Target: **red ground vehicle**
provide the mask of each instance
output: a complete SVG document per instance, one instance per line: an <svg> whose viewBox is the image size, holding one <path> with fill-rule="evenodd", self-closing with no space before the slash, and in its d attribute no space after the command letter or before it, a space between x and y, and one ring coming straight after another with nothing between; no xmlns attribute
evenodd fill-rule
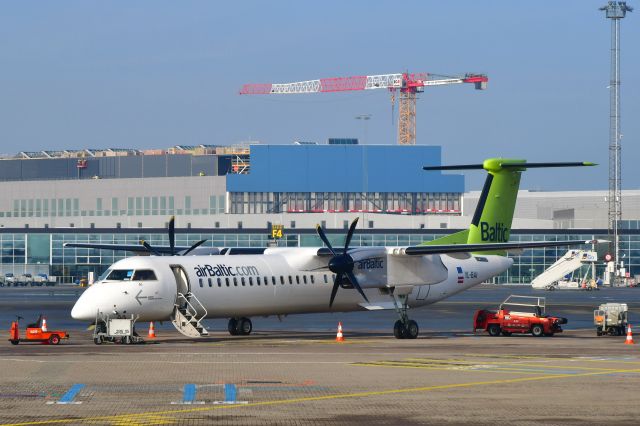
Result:
<svg viewBox="0 0 640 426"><path fill-rule="evenodd" d="M68 339L69 335L66 331L54 330L42 331L43 316L41 314L35 323L27 325L26 332L25 331L26 337L22 338L20 337L19 328L19 321L22 317L18 317L16 321L12 322L9 341L13 344L16 345L22 342L36 342L55 345L59 344L62 339Z"/></svg>
<svg viewBox="0 0 640 426"><path fill-rule="evenodd" d="M509 336L513 333L530 333L534 336L538 337L543 336L552 336L556 333L562 332L561 324L567 324L567 319L559 317L549 316L545 314L545 298L541 297L519 296L511 295L500 305L498 311L482 310L478 310L474 316L474 332L479 329L485 330L492 336L498 336L500 335Z"/></svg>

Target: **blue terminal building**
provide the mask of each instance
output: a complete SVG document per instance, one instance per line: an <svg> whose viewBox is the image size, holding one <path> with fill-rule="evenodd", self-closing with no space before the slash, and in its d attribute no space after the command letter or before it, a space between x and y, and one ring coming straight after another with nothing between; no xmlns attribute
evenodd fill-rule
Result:
<svg viewBox="0 0 640 426"><path fill-rule="evenodd" d="M461 214L461 197L464 190L464 178L460 175L444 175L439 172L423 172L423 165L440 165L441 147L421 146L403 147L383 145L302 145L298 146L276 145L252 146L250 174L230 174L227 178L227 189L230 195L229 214L289 213L334 213L338 212L416 214L444 213Z"/></svg>
<svg viewBox="0 0 640 426"><path fill-rule="evenodd" d="M62 247L65 242L138 243L142 238L154 245L169 245L165 230L170 216L176 216L178 245L185 245L207 238L206 245L221 247L282 245L287 246L321 246L314 229L320 223L336 243L342 242L348 224L358 215L360 223L352 245L413 245L467 227L480 194L465 191L463 175L422 171L422 166L441 164L441 148L436 146L329 144L206 146L183 146L145 151L129 149L23 152L0 160L0 187L4 196L0 200L0 283L7 272L19 275L45 273L61 282L71 282L101 272L128 253ZM548 192L521 191L511 234L511 240L576 239L606 238L606 191ZM640 274L640 191L624 191L626 204L620 243L629 275ZM566 250L565 249L529 250L515 258L514 267L495 282L528 282L562 256ZM272 240L271 231L276 224L283 227L283 239ZM484 181L483 172L477 172L468 178Z"/></svg>

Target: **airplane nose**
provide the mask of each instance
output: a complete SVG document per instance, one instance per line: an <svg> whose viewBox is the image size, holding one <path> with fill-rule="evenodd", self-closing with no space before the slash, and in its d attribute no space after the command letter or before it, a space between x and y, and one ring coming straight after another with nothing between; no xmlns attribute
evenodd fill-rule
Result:
<svg viewBox="0 0 640 426"><path fill-rule="evenodd" d="M71 313L71 318L78 320L91 320L95 319L96 312L91 305L87 300L86 293L90 290L86 290L84 294L79 298L73 307Z"/></svg>

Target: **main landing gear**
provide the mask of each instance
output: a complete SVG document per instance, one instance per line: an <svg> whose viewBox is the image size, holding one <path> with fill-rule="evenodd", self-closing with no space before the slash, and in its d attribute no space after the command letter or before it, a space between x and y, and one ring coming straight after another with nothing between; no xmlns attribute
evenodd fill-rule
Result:
<svg viewBox="0 0 640 426"><path fill-rule="evenodd" d="M237 335L249 335L252 330L252 321L248 318L243 317L241 318L233 318L229 319L228 326L228 330L230 334L234 336Z"/></svg>
<svg viewBox="0 0 640 426"><path fill-rule="evenodd" d="M416 321L409 319L407 314L408 306L408 294L404 294L394 295L393 288L390 293L390 294L394 302L395 308L400 318L400 319L395 322L394 327L394 336L398 339L417 339L419 332L419 327Z"/></svg>

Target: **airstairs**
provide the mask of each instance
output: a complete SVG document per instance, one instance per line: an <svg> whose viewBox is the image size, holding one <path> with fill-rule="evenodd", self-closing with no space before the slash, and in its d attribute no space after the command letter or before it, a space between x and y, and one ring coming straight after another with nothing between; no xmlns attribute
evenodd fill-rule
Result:
<svg viewBox="0 0 640 426"><path fill-rule="evenodd" d="M597 260L597 254L595 251L575 250L570 250L531 282L532 288L537 289L549 289L557 282L561 280L566 276L581 268L585 264L589 264L593 265Z"/></svg>
<svg viewBox="0 0 640 426"><path fill-rule="evenodd" d="M178 293L175 306L171 318L173 324L178 331L184 335L190 337L198 337L207 336L208 332L200 322L206 317L207 313L206 309L193 293L190 292L186 294Z"/></svg>

